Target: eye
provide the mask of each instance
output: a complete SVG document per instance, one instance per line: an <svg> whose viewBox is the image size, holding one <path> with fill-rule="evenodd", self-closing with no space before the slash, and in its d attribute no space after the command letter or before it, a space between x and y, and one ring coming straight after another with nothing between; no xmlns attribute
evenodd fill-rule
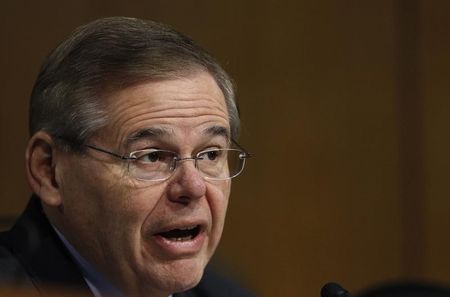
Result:
<svg viewBox="0 0 450 297"><path fill-rule="evenodd" d="M152 164L160 162L164 162L165 163L170 162L174 158L173 153L167 151L157 150L145 150L141 151L137 151L135 155L138 162L146 164Z"/></svg>
<svg viewBox="0 0 450 297"><path fill-rule="evenodd" d="M143 155L138 159L141 161L151 163L157 162L160 158L161 156L161 152L157 151L152 151L154 152L150 152Z"/></svg>
<svg viewBox="0 0 450 297"><path fill-rule="evenodd" d="M221 150L208 150L210 151L201 152L198 156L199 158L203 160L214 161L221 157L222 153L223 154Z"/></svg>

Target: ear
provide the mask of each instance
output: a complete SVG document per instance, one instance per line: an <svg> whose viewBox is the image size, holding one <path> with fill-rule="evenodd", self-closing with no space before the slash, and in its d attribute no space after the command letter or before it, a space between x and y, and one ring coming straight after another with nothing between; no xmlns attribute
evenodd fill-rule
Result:
<svg viewBox="0 0 450 297"><path fill-rule="evenodd" d="M31 137L28 143L26 151L26 174L28 182L33 192L39 196L42 202L50 206L60 206L62 201L60 194L56 176L56 146L52 137L44 131L39 131Z"/></svg>

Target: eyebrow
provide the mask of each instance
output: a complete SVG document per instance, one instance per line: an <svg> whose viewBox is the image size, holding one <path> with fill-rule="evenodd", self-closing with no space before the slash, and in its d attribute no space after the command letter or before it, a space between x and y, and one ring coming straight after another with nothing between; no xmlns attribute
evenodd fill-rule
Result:
<svg viewBox="0 0 450 297"><path fill-rule="evenodd" d="M159 128L153 127L155 128L147 128L136 132L131 134L127 139L126 143L128 147L131 144L144 138L151 138L162 137L167 136L173 134L173 130L166 128Z"/></svg>
<svg viewBox="0 0 450 297"><path fill-rule="evenodd" d="M172 129L161 127L151 127L153 128L148 128L137 131L133 133L127 138L126 145L129 146L135 142L147 138L151 138L166 137L174 134L174 131ZM225 138L228 143L230 140L230 134L229 129L223 126L215 125L204 129L203 133L212 137L221 136Z"/></svg>
<svg viewBox="0 0 450 297"><path fill-rule="evenodd" d="M215 126L214 126L206 128L204 131L205 134L208 134L212 136L223 136L227 141L228 143L230 140L230 134L229 129L223 126L217 126L219 125Z"/></svg>

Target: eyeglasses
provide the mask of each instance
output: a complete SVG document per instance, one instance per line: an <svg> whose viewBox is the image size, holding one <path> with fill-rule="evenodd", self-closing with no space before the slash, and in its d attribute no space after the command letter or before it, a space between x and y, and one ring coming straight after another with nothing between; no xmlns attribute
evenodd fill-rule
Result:
<svg viewBox="0 0 450 297"><path fill-rule="evenodd" d="M243 170L247 158L250 158L250 154L233 141L238 148L237 149L231 148L221 149L217 148L209 149L199 152L194 156L182 158L178 156L175 152L165 150L153 149L147 149L135 151L125 155L120 155L110 151L90 145L85 146L91 149L107 154L128 162L128 170L131 175L137 179L149 181L162 181L167 179L172 175L176 168L178 162L189 160L193 160L196 167L206 180L225 180L233 178L239 175Z"/></svg>

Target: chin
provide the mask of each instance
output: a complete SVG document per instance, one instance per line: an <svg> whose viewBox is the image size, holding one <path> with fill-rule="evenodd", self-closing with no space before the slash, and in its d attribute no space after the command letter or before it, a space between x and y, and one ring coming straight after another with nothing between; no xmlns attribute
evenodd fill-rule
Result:
<svg viewBox="0 0 450 297"><path fill-rule="evenodd" d="M189 290L196 286L200 281L203 274L203 272L196 277L188 276L190 277L182 280L180 280L180 279L171 284L171 293L177 293Z"/></svg>
<svg viewBox="0 0 450 297"><path fill-rule="evenodd" d="M203 275L206 264L191 260L179 260L174 263L167 263L160 268L157 274L153 274L152 281L146 280L146 286L151 285L151 288L147 288L151 291L155 290L155 286L159 291L166 292L170 294L182 292L190 289L196 286L200 281Z"/></svg>

